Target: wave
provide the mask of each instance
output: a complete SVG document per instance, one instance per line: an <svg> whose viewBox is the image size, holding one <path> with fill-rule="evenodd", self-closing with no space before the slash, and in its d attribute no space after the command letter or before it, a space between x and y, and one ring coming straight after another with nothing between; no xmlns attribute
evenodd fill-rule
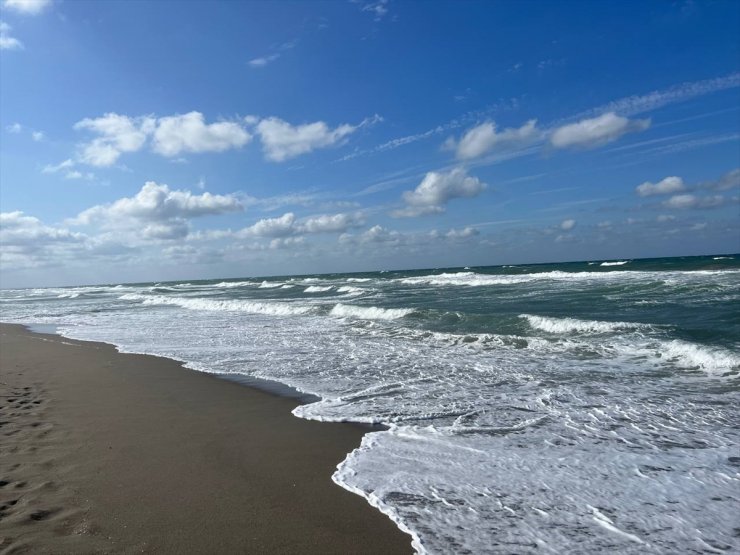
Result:
<svg viewBox="0 0 740 555"><path fill-rule="evenodd" d="M528 282L533 280L532 275L521 275L517 276L480 274L473 272L459 272L457 273L444 273L435 275L404 278L400 280L401 283L409 285L454 285L468 286L505 285Z"/></svg>
<svg viewBox="0 0 740 555"><path fill-rule="evenodd" d="M118 299L138 301L145 305L170 305L192 310L218 311L245 312L255 314L274 315L278 316L306 314L312 311L312 307L293 304L277 303L270 303L236 300L215 300L192 298L140 295L136 294L126 294Z"/></svg>
<svg viewBox="0 0 740 555"><path fill-rule="evenodd" d="M713 257L713 260L734 260L734 257L726 256L716 256L718 257Z"/></svg>
<svg viewBox="0 0 740 555"><path fill-rule="evenodd" d="M525 319L532 328L551 333L566 333L570 332L593 333L609 333L617 331L629 330L650 329L651 325L637 323L582 320L571 318L557 318L526 314L522 314L518 317Z"/></svg>
<svg viewBox="0 0 740 555"><path fill-rule="evenodd" d="M257 287L262 288L276 288L280 287L285 284L281 282L272 282L264 281Z"/></svg>
<svg viewBox="0 0 740 555"><path fill-rule="evenodd" d="M306 293L315 293L324 292L328 291L332 289L332 286L309 286L303 291Z"/></svg>
<svg viewBox="0 0 740 555"><path fill-rule="evenodd" d="M599 265L605 267L614 266L621 266L629 263L629 261L606 261L608 262L603 262Z"/></svg>
<svg viewBox="0 0 740 555"><path fill-rule="evenodd" d="M392 309L388 309L371 306L358 306L339 303L332 308L329 314L336 317L349 318L354 318L376 320L392 320L401 318L415 312L415 310L406 308Z"/></svg>
<svg viewBox="0 0 740 555"><path fill-rule="evenodd" d="M365 289L349 286L341 286L336 290L340 293L346 293L347 296L355 296L360 295L366 292Z"/></svg>
<svg viewBox="0 0 740 555"><path fill-rule="evenodd" d="M731 274L740 273L740 270L727 269L729 270L699 270L666 272L662 271L629 271L625 270L568 272L559 270L527 274L505 275L484 274L472 272L446 273L405 278L398 278L399 282L406 285L470 286L512 285L544 281L567 282L587 282L591 281L610 282L623 282L627 280L653 280L673 285L677 279L691 279L709 276L725 276ZM630 261L619 261L626 263Z"/></svg>
<svg viewBox="0 0 740 555"><path fill-rule="evenodd" d="M215 284L209 286L209 287L226 288L231 288L247 286L253 286L257 284L255 282L245 281L240 281L236 282L222 282ZM189 285L191 284L186 284Z"/></svg>
<svg viewBox="0 0 740 555"><path fill-rule="evenodd" d="M660 342L660 356L672 363L685 368L698 368L710 374L724 375L740 371L740 356L722 349L699 345L679 340Z"/></svg>

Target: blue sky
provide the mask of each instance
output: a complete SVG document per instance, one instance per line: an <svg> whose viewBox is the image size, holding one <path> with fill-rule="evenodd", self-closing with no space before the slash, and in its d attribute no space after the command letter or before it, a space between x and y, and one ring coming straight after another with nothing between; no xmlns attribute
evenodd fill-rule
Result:
<svg viewBox="0 0 740 555"><path fill-rule="evenodd" d="M740 5L736 2L365 2L101 2L34 0L1 0L0 20L0 286L6 287L561 261L740 252Z"/></svg>

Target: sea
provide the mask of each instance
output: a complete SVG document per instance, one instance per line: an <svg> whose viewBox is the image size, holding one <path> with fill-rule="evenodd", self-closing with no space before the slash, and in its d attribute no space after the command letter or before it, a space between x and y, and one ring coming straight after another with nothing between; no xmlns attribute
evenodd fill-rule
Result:
<svg viewBox="0 0 740 555"><path fill-rule="evenodd" d="M182 361L192 369L258 384L281 384L303 394L294 416L311 420L370 424L361 444L338 464L333 481L364 498L412 536L417 552L438 554L531 553L740 553L740 254L710 256L476 267L7 290L0 291L0 321L46 326L65 337L111 343L123 352L157 354Z"/></svg>

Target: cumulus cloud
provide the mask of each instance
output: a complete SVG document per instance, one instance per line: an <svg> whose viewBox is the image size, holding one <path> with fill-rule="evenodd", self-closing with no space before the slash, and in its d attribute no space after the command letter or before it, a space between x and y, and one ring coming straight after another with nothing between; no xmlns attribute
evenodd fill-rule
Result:
<svg viewBox="0 0 740 555"><path fill-rule="evenodd" d="M332 215L322 215L310 218L301 224L302 231L309 233L325 233L346 232L349 228L358 227L364 224L364 219L358 214L341 213Z"/></svg>
<svg viewBox="0 0 740 555"><path fill-rule="evenodd" d="M41 13L52 4L52 0L4 0L3 7L11 11L24 15L37 15Z"/></svg>
<svg viewBox="0 0 740 555"><path fill-rule="evenodd" d="M0 21L0 50L18 50L23 49L23 45L21 41L11 36L12 27L8 24L3 21Z"/></svg>
<svg viewBox="0 0 740 555"><path fill-rule="evenodd" d="M45 134L41 131L33 131L31 134L33 140L38 142L44 140L45 136Z"/></svg>
<svg viewBox="0 0 740 555"><path fill-rule="evenodd" d="M152 147L154 151L168 157L176 156L184 152L198 153L207 152L219 152L243 146L249 142L251 135L237 123L224 121L210 124L206 124L203 114L195 110L186 114L159 118L154 132Z"/></svg>
<svg viewBox="0 0 740 555"><path fill-rule="evenodd" d="M531 141L539 136L539 132L536 126L536 120L532 119L519 128L510 128L497 132L495 123L490 121L481 124L467 131L456 145L452 142L447 146L455 146L457 158L463 160L475 158L487 153L496 148L526 143Z"/></svg>
<svg viewBox="0 0 740 555"><path fill-rule="evenodd" d="M263 219L238 233L242 236L274 237L277 238L290 236L296 234L296 218L294 213L289 212L279 217Z"/></svg>
<svg viewBox="0 0 740 555"><path fill-rule="evenodd" d="M106 228L131 230L148 239L171 239L184 237L189 233L188 219L209 215L214 215L244 210L241 202L233 196L215 195L207 192L196 196L189 191L172 190L166 185L161 185L151 181L146 183L135 196L122 198L110 204L94 206L82 212L68 223L75 225L84 225L99 224Z"/></svg>
<svg viewBox="0 0 740 555"><path fill-rule="evenodd" d="M567 220L562 221L559 228L565 231L569 231L571 230L575 227L576 223L577 222L573 219L565 219Z"/></svg>
<svg viewBox="0 0 740 555"><path fill-rule="evenodd" d="M17 134L21 132L23 128L21 124L16 122L16 123L11 124L6 126L6 131L10 133Z"/></svg>
<svg viewBox="0 0 740 555"><path fill-rule="evenodd" d="M595 118L585 119L575 123L562 126L556 129L550 136L550 144L555 148L592 148L606 144L616 140L628 133L642 131L648 128L651 123L650 119L634 120L619 116L613 112L609 112Z"/></svg>
<svg viewBox="0 0 740 555"><path fill-rule="evenodd" d="M20 211L5 213L0 213L0 245L7 246L21 247L37 249L46 244L55 243L79 242L84 240L86 236L80 233L76 233L64 228L57 228L44 225L38 218L26 215Z"/></svg>
<svg viewBox="0 0 740 555"><path fill-rule="evenodd" d="M450 229L445 235L446 238L455 240L458 239L465 239L479 235L480 233L475 227L468 226L460 230L456 229Z"/></svg>
<svg viewBox="0 0 740 555"><path fill-rule="evenodd" d="M240 123L225 121L207 124L202 113L195 111L184 114L180 114L158 118L151 116L131 117L110 112L99 118L87 118L75 124L74 128L78 130L86 130L98 135L92 141L81 146L80 161L94 166L103 167L114 165L123 153L136 152L142 149L150 138L152 151L167 157L174 157L184 153L219 152L243 146L251 140L251 136Z"/></svg>
<svg viewBox="0 0 740 555"><path fill-rule="evenodd" d="M638 195L643 197L657 195L669 194L684 191L686 188L683 181L680 177L672 176L665 178L657 183L645 182L635 188Z"/></svg>
<svg viewBox="0 0 740 555"><path fill-rule="evenodd" d="M455 198L475 197L486 188L486 184L475 177L469 176L463 168L456 168L448 172L428 172L422 181L414 190L403 192L403 199L407 206L403 209L392 212L393 217L411 217L444 212L446 203Z"/></svg>
<svg viewBox="0 0 740 555"><path fill-rule="evenodd" d="M269 244L269 249L285 249L300 246L305 244L305 237L286 237L284 238L276 238L271 240Z"/></svg>
<svg viewBox="0 0 740 555"><path fill-rule="evenodd" d="M721 176L718 180L712 181L702 184L704 188L722 191L738 187L740 187L740 168L737 168Z"/></svg>
<svg viewBox="0 0 740 555"><path fill-rule="evenodd" d="M718 195L703 197L691 194L683 194L679 195L675 195L663 203L663 206L667 208L678 209L694 209L715 208L725 204L726 200L722 195Z"/></svg>
<svg viewBox="0 0 740 555"><path fill-rule="evenodd" d="M291 211L279 217L263 219L237 233L238 236L250 236L279 238L305 234L332 233L341 233L364 224L364 220L360 214L341 213L332 215L322 215L309 218L299 221Z"/></svg>
<svg viewBox="0 0 740 555"><path fill-rule="evenodd" d="M192 111L188 113L164 117L146 116L133 117L112 113L96 118L87 118L75 124L74 129L90 131L96 135L91 142L81 144L79 161L95 166L104 167L114 165L123 153L140 151L149 142L152 151L170 158L186 153L220 152L241 147L252 141L252 134L247 130L247 126L256 126L255 131L261 140L266 157L270 160L280 162L317 149L342 144L346 137L363 127L383 120L380 116L365 119L358 125L343 124L333 129L322 121L296 126L275 117L260 120L252 115L237 121L221 121L208 124L202 112Z"/></svg>
<svg viewBox="0 0 740 555"><path fill-rule="evenodd" d="M156 123L155 117L147 116L134 118L114 113L108 113L98 118L86 118L73 125L76 130L84 129L99 135L89 143L82 146L81 161L94 166L102 167L114 165L123 152L137 152L143 147L148 137L154 130Z"/></svg>
<svg viewBox="0 0 740 555"><path fill-rule="evenodd" d="M256 130L260 137L266 157L270 160L277 162L281 162L320 148L325 148L342 143L348 136L364 126L373 124L383 119L376 115L363 121L358 125L342 124L332 130L325 122L321 121L295 126L277 117L272 117L261 120L257 125Z"/></svg>

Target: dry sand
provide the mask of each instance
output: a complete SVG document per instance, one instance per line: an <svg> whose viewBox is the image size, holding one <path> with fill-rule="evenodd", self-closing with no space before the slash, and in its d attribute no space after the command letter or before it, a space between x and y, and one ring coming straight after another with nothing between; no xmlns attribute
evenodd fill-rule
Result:
<svg viewBox="0 0 740 555"><path fill-rule="evenodd" d="M297 419L289 413L297 402L184 368L179 363L160 357L120 354L110 345L70 340L54 335L32 333L19 326L1 324L0 329L0 553L143 553L411 553L410 538L362 499L332 483L330 476L338 463L359 444L364 430L353 425L318 423Z"/></svg>

